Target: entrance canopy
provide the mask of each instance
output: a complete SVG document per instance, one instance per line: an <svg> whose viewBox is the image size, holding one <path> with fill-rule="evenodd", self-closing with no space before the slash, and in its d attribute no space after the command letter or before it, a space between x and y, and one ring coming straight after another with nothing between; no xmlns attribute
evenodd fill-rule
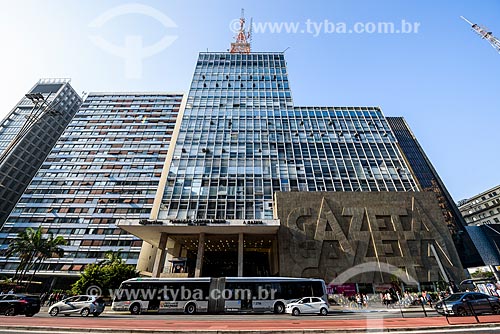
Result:
<svg viewBox="0 0 500 334"><path fill-rule="evenodd" d="M241 233L248 234L257 234L264 235L277 234L280 224L280 220L190 220L185 220L119 220L117 226L129 233L134 235L154 246L159 247L160 236L163 232L169 235L183 234L181 235L192 234L200 234L200 233L221 235L226 234L237 235Z"/></svg>

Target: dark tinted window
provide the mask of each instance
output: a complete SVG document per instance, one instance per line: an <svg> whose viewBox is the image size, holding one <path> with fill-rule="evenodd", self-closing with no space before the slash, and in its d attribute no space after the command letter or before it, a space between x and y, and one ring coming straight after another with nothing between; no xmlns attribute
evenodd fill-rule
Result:
<svg viewBox="0 0 500 334"><path fill-rule="evenodd" d="M38 84L36 87L35 86L31 92L32 93L55 93L59 90L62 85L63 84Z"/></svg>
<svg viewBox="0 0 500 334"><path fill-rule="evenodd" d="M322 282L312 282L312 295L318 297L322 297L325 293Z"/></svg>
<svg viewBox="0 0 500 334"><path fill-rule="evenodd" d="M444 300L451 301L456 301L462 299L465 294L455 294L451 295L447 298Z"/></svg>
<svg viewBox="0 0 500 334"><path fill-rule="evenodd" d="M477 300L487 299L488 297L489 296L479 293L476 293L472 294L474 299Z"/></svg>

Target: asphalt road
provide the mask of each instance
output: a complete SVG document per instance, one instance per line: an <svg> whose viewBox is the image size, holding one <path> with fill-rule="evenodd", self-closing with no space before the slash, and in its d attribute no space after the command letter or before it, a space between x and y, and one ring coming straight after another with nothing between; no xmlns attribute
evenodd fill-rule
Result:
<svg viewBox="0 0 500 334"><path fill-rule="evenodd" d="M330 310L330 313L326 316L304 314L299 317L294 317L289 314L257 313L250 313L246 314L242 313L226 314L203 314L189 315L181 313L169 313L165 314L149 313L145 313L138 315L132 315L128 312L115 312L111 311L109 306L107 306L104 313L97 317L89 317L98 321L101 319L156 320L178 320L189 321L194 319L197 321L212 321L216 319L239 320L245 321L266 320L287 320L302 319L310 321L324 319L354 319L377 318L402 318L401 313L398 309L374 309L352 310ZM404 310L404 318L420 318L425 316L421 309ZM47 308L45 307L34 317L53 318L48 313ZM427 310L428 317L442 317L434 311ZM68 318L81 318L80 314L73 314ZM65 316L60 314L55 318L64 318Z"/></svg>
<svg viewBox="0 0 500 334"><path fill-rule="evenodd" d="M468 329L457 329L453 330L447 329L440 330L433 330L411 331L410 333L415 334L433 334L437 333L464 334L470 334L472 330ZM9 330L4 330L0 329L0 333L17 334L48 334L47 331L23 330L25 331ZM498 334L500 330L500 326L496 328L482 328L476 329L473 331L478 333L476 334ZM61 331L55 332L51 331L50 334L74 334L75 332L71 330L66 331ZM409 333L408 331L395 331L391 330L390 334L396 334ZM92 334L109 334L109 332L92 332ZM130 334L127 332L113 332L113 334L119 334L121 333L126 334ZM369 331L370 334L383 333L385 332L380 332ZM290 334L294 334L291 331Z"/></svg>
<svg viewBox="0 0 500 334"><path fill-rule="evenodd" d="M272 332L303 333L305 329L314 332L318 330L341 330L354 333L368 332L373 333L381 332L390 328L392 333L476 333L500 333L500 315L480 316L481 323L489 323L487 328L476 326L474 317L460 317L450 318L448 323L445 318L434 313L429 317L424 317L421 311L406 312L403 319L399 310L379 310L347 312L331 312L328 316L308 315L303 315L296 317L286 314L277 315L273 314L226 314L216 315L198 314L194 315L176 314L151 314L131 315L127 313L116 313L107 311L98 317L83 317L79 315L50 317L45 308L40 313L30 318L19 316L12 317L0 316L0 334L7 333L28 333L32 334L45 333L87 333L92 327L92 333L103 333L110 330L114 333L133 330L144 330L148 331L167 330L203 333L210 331L230 331L234 333L244 330ZM415 328L415 331L408 331L408 328Z"/></svg>

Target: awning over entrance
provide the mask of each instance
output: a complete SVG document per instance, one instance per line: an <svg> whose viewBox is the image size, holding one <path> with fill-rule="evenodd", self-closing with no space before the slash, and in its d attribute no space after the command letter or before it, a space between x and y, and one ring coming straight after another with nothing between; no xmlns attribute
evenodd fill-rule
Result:
<svg viewBox="0 0 500 334"><path fill-rule="evenodd" d="M228 234L237 235L241 233L248 234L261 234L266 235L273 234L277 234L280 224L280 220L167 220L163 221L155 220L119 220L117 226L131 234L136 236L154 246L159 248L160 236L162 232L168 235L183 234L181 235L202 233L209 234Z"/></svg>
<svg viewBox="0 0 500 334"><path fill-rule="evenodd" d="M176 275L183 275L189 277L211 276L215 277L230 276L269 276L278 272L277 235L280 224L280 220L170 220L166 221L150 220L122 220L117 225L122 229L138 237L158 249L153 251L150 246L143 245L143 250L147 249L147 255L141 251L141 259L148 264L140 269L142 274L156 277ZM185 259L181 264L174 261L180 258Z"/></svg>

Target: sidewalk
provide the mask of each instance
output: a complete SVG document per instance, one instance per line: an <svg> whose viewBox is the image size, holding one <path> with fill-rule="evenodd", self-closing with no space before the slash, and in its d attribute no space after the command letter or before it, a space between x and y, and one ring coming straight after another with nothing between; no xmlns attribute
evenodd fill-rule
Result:
<svg viewBox="0 0 500 334"><path fill-rule="evenodd" d="M398 305L394 305L388 308L382 305L370 305L367 307L362 308L339 306L330 306L330 313L358 313L375 312L379 312L400 313L401 311L411 313L424 313L422 306L412 306L406 307L402 306L401 309ZM424 310L429 314L437 314L434 308L432 308L426 305Z"/></svg>

